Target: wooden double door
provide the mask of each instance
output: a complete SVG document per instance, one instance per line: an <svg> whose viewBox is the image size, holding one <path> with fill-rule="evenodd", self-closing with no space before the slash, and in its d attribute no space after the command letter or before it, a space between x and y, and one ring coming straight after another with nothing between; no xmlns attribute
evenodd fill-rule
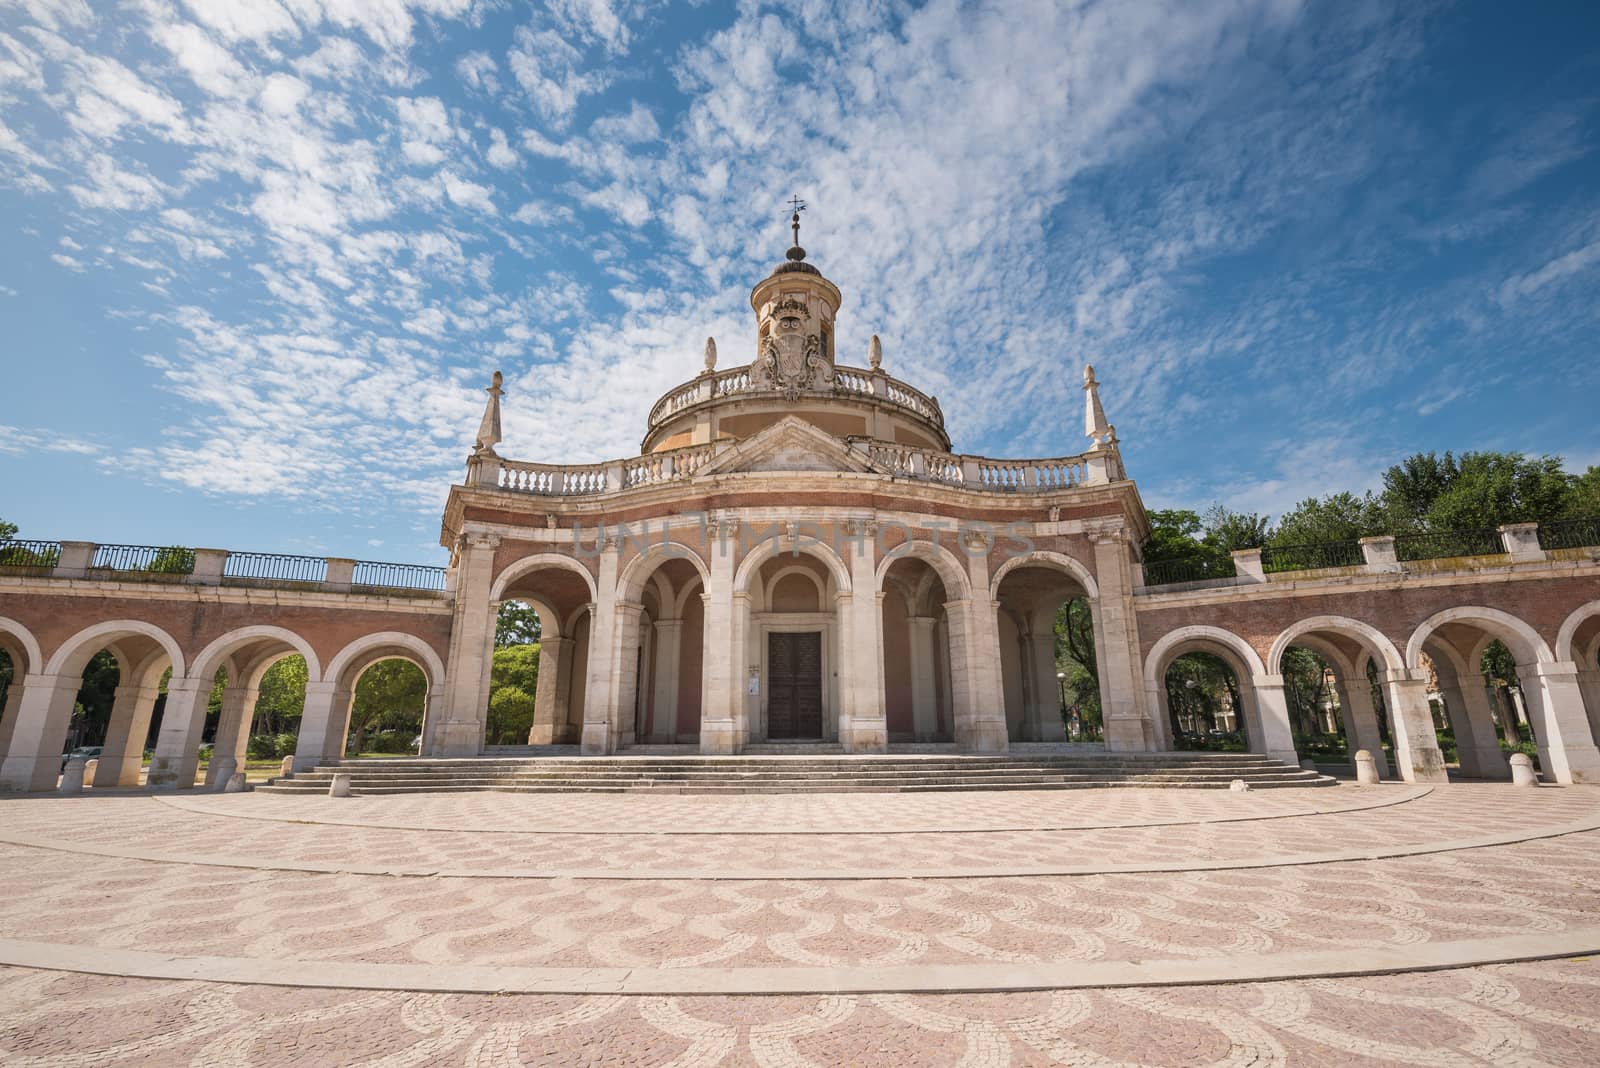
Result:
<svg viewBox="0 0 1600 1068"><path fill-rule="evenodd" d="M820 739L822 735L822 635L820 631L786 632L768 632L768 680L767 737L774 740L795 739Z"/></svg>

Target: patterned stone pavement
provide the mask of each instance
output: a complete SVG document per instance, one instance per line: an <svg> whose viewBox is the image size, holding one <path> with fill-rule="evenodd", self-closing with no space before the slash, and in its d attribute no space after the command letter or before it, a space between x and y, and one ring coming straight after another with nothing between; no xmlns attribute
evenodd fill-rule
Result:
<svg viewBox="0 0 1600 1068"><path fill-rule="evenodd" d="M1004 968L1186 965L1376 954L1528 936L1583 951L1600 927L1600 830L1558 832L1600 818L1600 790L1478 785L1226 793L1127 790L1039 793L716 798L487 795L336 799L234 795L0 800L0 942L73 946L111 972L121 950L253 962L295 960L298 988L0 967L0 1065L862 1064L1600 1064L1600 964L1578 959L1254 983L942 994L898 993L870 981L897 968L940 966L955 990L974 989L959 978ZM777 979L823 968L881 992L730 997L537 994L491 995L316 988L336 970L363 962L411 976L456 966L582 976L602 968L668 977L698 969L740 969ZM982 873L1043 863L1088 874L1011 876ZM1114 870L1133 861L1199 867L1137 874Z"/></svg>

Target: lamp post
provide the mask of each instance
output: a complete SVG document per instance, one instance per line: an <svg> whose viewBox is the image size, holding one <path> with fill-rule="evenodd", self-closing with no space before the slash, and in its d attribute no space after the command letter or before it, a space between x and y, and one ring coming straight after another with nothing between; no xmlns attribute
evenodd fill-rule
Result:
<svg viewBox="0 0 1600 1068"><path fill-rule="evenodd" d="M1056 676L1058 681L1058 695L1060 713L1064 720L1067 715L1067 706L1065 680L1065 672L1058 672Z"/></svg>

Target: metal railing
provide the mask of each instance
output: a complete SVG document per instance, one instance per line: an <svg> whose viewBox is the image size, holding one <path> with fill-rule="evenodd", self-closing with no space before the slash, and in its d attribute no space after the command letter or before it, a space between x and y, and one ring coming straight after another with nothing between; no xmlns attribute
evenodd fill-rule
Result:
<svg viewBox="0 0 1600 1068"><path fill-rule="evenodd" d="M1359 566L1365 562L1359 541L1325 543L1285 546L1266 546L1261 551L1263 570L1268 573Z"/></svg>
<svg viewBox="0 0 1600 1068"><path fill-rule="evenodd" d="M354 567L352 585L358 587L373 587L435 591L443 591L445 587L446 568L433 566L366 561L357 561Z"/></svg>
<svg viewBox="0 0 1600 1068"><path fill-rule="evenodd" d="M1489 528L1481 530L1446 531L1400 535L1394 537L1396 557L1401 562L1502 554L1505 550L1498 529Z"/></svg>
<svg viewBox="0 0 1600 1068"><path fill-rule="evenodd" d="M1145 586L1153 586L1236 577L1236 567L1231 559L1223 561L1202 559L1145 562L1144 567Z"/></svg>
<svg viewBox="0 0 1600 1068"><path fill-rule="evenodd" d="M224 579L255 580L319 583L326 579L327 563L326 558L283 554L229 551L222 574Z"/></svg>
<svg viewBox="0 0 1600 1068"><path fill-rule="evenodd" d="M0 571L11 574L46 574L53 570L60 558L61 546L59 542L48 541L7 539L0 541Z"/></svg>
<svg viewBox="0 0 1600 1068"><path fill-rule="evenodd" d="M113 545L97 545L90 567L95 570L112 571L122 573L141 573L171 575L185 575L193 572L195 563L194 550L179 546Z"/></svg>
<svg viewBox="0 0 1600 1068"><path fill-rule="evenodd" d="M1540 547L1545 550L1584 548L1600 546L1600 516L1556 521L1539 525L1537 532Z"/></svg>

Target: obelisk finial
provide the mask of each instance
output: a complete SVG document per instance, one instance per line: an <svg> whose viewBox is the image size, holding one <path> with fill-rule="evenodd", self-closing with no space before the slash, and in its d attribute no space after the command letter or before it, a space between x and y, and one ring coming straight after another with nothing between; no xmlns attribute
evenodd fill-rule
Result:
<svg viewBox="0 0 1600 1068"><path fill-rule="evenodd" d="M878 335L874 334L871 338L869 346L869 364L872 370L877 370L881 367L882 359L882 354L881 343Z"/></svg>
<svg viewBox="0 0 1600 1068"><path fill-rule="evenodd" d="M710 374L715 370L717 359L717 350L715 341L713 337L708 337L705 342L704 355L704 368L702 374Z"/></svg>
<svg viewBox="0 0 1600 1068"><path fill-rule="evenodd" d="M498 370L493 374L491 387L484 390L489 396L477 436L475 452L483 454L495 455L494 446L502 440L500 405L500 398L505 394L502 388L503 374Z"/></svg>
<svg viewBox="0 0 1600 1068"><path fill-rule="evenodd" d="M1085 365L1083 388L1086 395L1085 420L1085 435L1091 439L1091 450L1100 448L1109 435L1109 425L1099 395L1097 383L1092 365Z"/></svg>

